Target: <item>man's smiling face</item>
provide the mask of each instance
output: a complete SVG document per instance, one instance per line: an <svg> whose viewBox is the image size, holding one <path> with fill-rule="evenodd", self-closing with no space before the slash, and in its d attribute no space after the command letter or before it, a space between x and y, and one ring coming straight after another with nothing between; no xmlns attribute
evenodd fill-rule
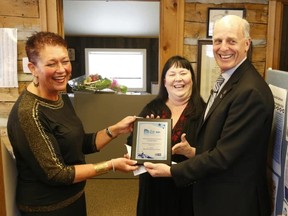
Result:
<svg viewBox="0 0 288 216"><path fill-rule="evenodd" d="M250 38L245 38L244 34L243 27L240 22L236 19L232 19L226 20L225 19L216 23L214 27L213 40L213 51L215 59L222 72L223 71L226 71L238 65L247 55L248 50L250 45Z"/></svg>

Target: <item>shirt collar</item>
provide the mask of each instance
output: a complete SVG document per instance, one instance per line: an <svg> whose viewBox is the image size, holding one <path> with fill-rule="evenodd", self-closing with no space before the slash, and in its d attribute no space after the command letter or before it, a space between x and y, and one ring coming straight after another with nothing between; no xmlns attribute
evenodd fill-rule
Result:
<svg viewBox="0 0 288 216"><path fill-rule="evenodd" d="M225 79L223 83L220 87L219 92L220 92L223 87L228 81L237 68L245 61L247 57L245 57L239 64L232 68L228 70L221 73L222 77Z"/></svg>
<svg viewBox="0 0 288 216"><path fill-rule="evenodd" d="M232 75L239 66L245 61L247 57L245 57L239 64L232 68L226 71L222 72L222 75L225 80L226 83Z"/></svg>

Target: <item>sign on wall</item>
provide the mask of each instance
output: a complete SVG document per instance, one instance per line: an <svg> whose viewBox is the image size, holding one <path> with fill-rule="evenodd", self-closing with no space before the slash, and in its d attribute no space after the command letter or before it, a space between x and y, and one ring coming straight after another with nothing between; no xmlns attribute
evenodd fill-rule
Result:
<svg viewBox="0 0 288 216"><path fill-rule="evenodd" d="M18 87L17 70L17 29L15 28L0 28L0 87L9 88L14 87Z"/></svg>

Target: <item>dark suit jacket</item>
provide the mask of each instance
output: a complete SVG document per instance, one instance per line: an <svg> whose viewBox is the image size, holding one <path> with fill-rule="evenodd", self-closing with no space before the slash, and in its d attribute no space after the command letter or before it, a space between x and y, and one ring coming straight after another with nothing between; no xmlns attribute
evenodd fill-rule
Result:
<svg viewBox="0 0 288 216"><path fill-rule="evenodd" d="M270 204L266 179L266 164L268 142L273 118L274 102L272 94L268 85L248 60L245 60L236 70L222 89L215 100L206 118L202 123L198 132L196 153L195 157L181 163L172 166L171 171L173 178L178 186L185 186L190 184L194 184L194 209L195 216L247 216L270 215Z"/></svg>

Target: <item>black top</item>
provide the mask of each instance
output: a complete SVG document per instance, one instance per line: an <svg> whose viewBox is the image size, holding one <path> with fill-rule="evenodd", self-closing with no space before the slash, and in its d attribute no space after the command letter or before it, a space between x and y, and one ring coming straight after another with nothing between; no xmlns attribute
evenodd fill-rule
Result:
<svg viewBox="0 0 288 216"><path fill-rule="evenodd" d="M177 188L172 178L158 178L152 177L147 173L139 175L139 190L137 210L137 216L154 216L173 215L184 216L189 215L189 216L193 215L193 195L192 186L183 188ZM173 146L181 141L181 134L186 132L186 138L190 145L194 145L196 131L204 108L204 104L193 105L191 100L186 107L172 130L171 144ZM139 116L144 117L148 115L154 114L154 116L160 116L160 118L171 118L171 111L162 99L155 99L145 106ZM187 159L184 155L172 155L171 160L177 163ZM131 146L133 134L128 137L127 143Z"/></svg>
<svg viewBox="0 0 288 216"><path fill-rule="evenodd" d="M58 101L52 101L41 98L25 90L20 96L13 107L9 116L7 128L10 141L15 155L18 172L17 192L16 199L20 210L29 212L40 211L49 211L62 208L72 203L80 197L83 192L85 181L74 184L75 170L73 165L78 164L85 164L85 159L84 154L96 152L95 138L96 134L85 134L82 123L76 114L69 98L66 94L60 95Z"/></svg>

